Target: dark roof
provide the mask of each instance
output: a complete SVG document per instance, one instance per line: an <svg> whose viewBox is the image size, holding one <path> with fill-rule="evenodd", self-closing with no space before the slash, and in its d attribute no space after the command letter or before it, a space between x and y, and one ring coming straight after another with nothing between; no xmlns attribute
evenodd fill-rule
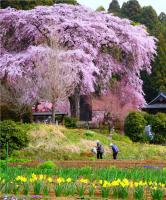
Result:
<svg viewBox="0 0 166 200"><path fill-rule="evenodd" d="M159 104L155 103L157 104L147 105L143 107L146 109L166 109L166 104Z"/></svg>
<svg viewBox="0 0 166 200"><path fill-rule="evenodd" d="M166 101L166 94L162 92L160 93L159 94L159 95L150 102L149 101L148 105L154 104L160 97L163 97Z"/></svg>
<svg viewBox="0 0 166 200"><path fill-rule="evenodd" d="M52 114L52 112L33 112L32 115L35 116L51 116ZM68 113L55 112L55 115L65 115Z"/></svg>

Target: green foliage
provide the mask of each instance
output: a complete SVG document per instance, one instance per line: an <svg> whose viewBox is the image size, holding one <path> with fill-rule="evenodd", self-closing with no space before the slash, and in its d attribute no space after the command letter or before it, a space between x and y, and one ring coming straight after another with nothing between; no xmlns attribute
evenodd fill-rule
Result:
<svg viewBox="0 0 166 200"><path fill-rule="evenodd" d="M54 0L1 0L1 8L5 8L10 6L11 7L13 8L25 10L32 9L36 6L39 5L52 5L54 4Z"/></svg>
<svg viewBox="0 0 166 200"><path fill-rule="evenodd" d="M147 122L144 118L144 113L140 112L132 112L130 113L129 113L125 120L124 128L125 132L126 135L129 136L132 141L136 142L140 141L144 141L146 140L144 134L144 129L147 124Z"/></svg>
<svg viewBox="0 0 166 200"><path fill-rule="evenodd" d="M163 12L161 12L159 16L158 15L158 19L161 21L159 22L166 22L166 14Z"/></svg>
<svg viewBox="0 0 166 200"><path fill-rule="evenodd" d="M118 0L112 0L112 1L109 6L108 10L109 14L110 12L116 14L114 15L118 15L120 11L120 6Z"/></svg>
<svg viewBox="0 0 166 200"><path fill-rule="evenodd" d="M101 11L105 11L105 8L102 6L100 6L95 10L99 12Z"/></svg>
<svg viewBox="0 0 166 200"><path fill-rule="evenodd" d="M83 134L87 137L93 138L92 137L94 136L94 132L92 131L87 131Z"/></svg>
<svg viewBox="0 0 166 200"><path fill-rule="evenodd" d="M139 22L140 12L141 14L141 7L138 1L136 0L130 0L128 1L123 3L121 10L121 13L122 17L129 18L129 19L134 21Z"/></svg>
<svg viewBox="0 0 166 200"><path fill-rule="evenodd" d="M137 200L142 200L144 196L144 188L140 186L138 187L136 187L134 191L134 199Z"/></svg>
<svg viewBox="0 0 166 200"><path fill-rule="evenodd" d="M151 191L152 199L155 200L163 200L164 198L164 191L160 189L152 189Z"/></svg>
<svg viewBox="0 0 166 200"><path fill-rule="evenodd" d="M144 135L144 130L145 126L149 124L152 125L152 130L155 134L153 141L154 143L161 144L165 144L166 142L166 114L162 113L157 113L156 115L152 115L147 113L141 112L131 112L133 113L129 113L125 120L125 133L134 141L147 141L147 139Z"/></svg>
<svg viewBox="0 0 166 200"><path fill-rule="evenodd" d="M157 113L154 118L152 125L152 129L155 134L154 141L156 143L161 144L163 144L161 143L166 144L166 114L162 113Z"/></svg>
<svg viewBox="0 0 166 200"><path fill-rule="evenodd" d="M7 154L5 153L7 142L9 146L9 156L13 151L14 150L19 150L26 146L27 146L28 142L28 138L26 133L24 129L18 124L13 121L7 120L0 122L0 131L1 129L0 141L1 147L0 152L1 154L0 156L3 160Z"/></svg>
<svg viewBox="0 0 166 200"><path fill-rule="evenodd" d="M69 128L76 128L77 122L78 120L75 118L69 117L65 117L65 126Z"/></svg>
<svg viewBox="0 0 166 200"><path fill-rule="evenodd" d="M144 119L149 123L147 124L152 125L154 121L155 115L150 114L146 112L142 112L144 116Z"/></svg>
<svg viewBox="0 0 166 200"><path fill-rule="evenodd" d="M6 161L4 160L0 160L0 171L1 173L1 169L5 170L6 168ZM0 175L1 175L2 174L0 174Z"/></svg>
<svg viewBox="0 0 166 200"><path fill-rule="evenodd" d="M147 7L143 7L141 11L141 13L139 17L139 22L143 24L149 28L151 30L155 29L156 26L158 22L158 17L156 11L151 7L153 6L145 6Z"/></svg>
<svg viewBox="0 0 166 200"><path fill-rule="evenodd" d="M133 22L132 20L131 25L136 26L142 25L138 22Z"/></svg>
<svg viewBox="0 0 166 200"><path fill-rule="evenodd" d="M57 168L57 167L54 162L50 161L47 161L43 163L38 166L40 170L41 169L49 169L53 170L53 169Z"/></svg>
<svg viewBox="0 0 166 200"><path fill-rule="evenodd" d="M78 4L76 0L55 0L55 3L60 4L58 3L63 3L68 4L77 5Z"/></svg>

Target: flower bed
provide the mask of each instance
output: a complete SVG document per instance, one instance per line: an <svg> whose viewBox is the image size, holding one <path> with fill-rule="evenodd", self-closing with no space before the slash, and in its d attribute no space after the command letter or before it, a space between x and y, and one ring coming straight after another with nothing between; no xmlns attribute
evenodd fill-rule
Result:
<svg viewBox="0 0 166 200"><path fill-rule="evenodd" d="M124 178L125 179L115 179L110 181L106 180L91 180L87 178L81 177L74 179L70 177L61 177L53 176L42 174L36 174L32 173L31 175L25 175L27 176L21 175L17 176L13 179L3 176L0 179L0 191L2 195L5 194L24 195L29 196L38 195L39 198L41 194L41 198L49 196L51 198L63 196L77 196L82 197L86 195L92 197L96 196L101 198L124 199L142 199L146 196L150 196L151 199L156 200L164 200L164 195L166 191L166 183L160 182L149 181L141 180L137 181Z"/></svg>

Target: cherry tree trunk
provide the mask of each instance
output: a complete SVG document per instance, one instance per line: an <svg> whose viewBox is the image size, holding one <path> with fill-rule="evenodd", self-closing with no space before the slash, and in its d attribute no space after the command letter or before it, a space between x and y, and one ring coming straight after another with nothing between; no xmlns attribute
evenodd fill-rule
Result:
<svg viewBox="0 0 166 200"><path fill-rule="evenodd" d="M52 123L56 124L55 123L55 118L56 106L56 102L54 102L56 101L52 102Z"/></svg>
<svg viewBox="0 0 166 200"><path fill-rule="evenodd" d="M73 95L69 97L70 107L71 117L73 117L79 119L80 115L80 95L78 89L79 88L75 89L75 91L74 95Z"/></svg>

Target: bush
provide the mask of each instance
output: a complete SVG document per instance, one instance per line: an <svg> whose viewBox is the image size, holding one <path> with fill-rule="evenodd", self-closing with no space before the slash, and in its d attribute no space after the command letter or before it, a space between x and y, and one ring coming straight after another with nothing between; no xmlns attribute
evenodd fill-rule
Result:
<svg viewBox="0 0 166 200"><path fill-rule="evenodd" d="M94 136L94 132L92 131L86 131L84 134L86 137L91 138Z"/></svg>
<svg viewBox="0 0 166 200"><path fill-rule="evenodd" d="M1 129L0 142L1 147L0 150L0 158L3 159L6 157L6 146L8 142L9 150L9 154L10 156L14 149L15 150L19 150L24 147L27 146L28 142L28 140L26 132L21 126L13 121L9 120L5 120L5 121L0 122L0 131Z"/></svg>
<svg viewBox="0 0 166 200"><path fill-rule="evenodd" d="M39 169L51 169L52 170L56 168L57 166L54 164L55 163L51 161L47 161L39 165Z"/></svg>
<svg viewBox="0 0 166 200"><path fill-rule="evenodd" d="M162 113L157 113L154 117L152 124L152 129L155 134L154 139L154 143L159 144L166 144L166 114Z"/></svg>
<svg viewBox="0 0 166 200"><path fill-rule="evenodd" d="M147 140L147 139L144 133L144 129L145 127L148 123L145 119L144 117L145 113L141 112L132 112L130 113L129 113L125 120L124 126L124 130L126 135L129 136L130 139L135 142L141 141L143 142Z"/></svg>
<svg viewBox="0 0 166 200"><path fill-rule="evenodd" d="M68 128L76 128L77 126L77 119L75 118L65 117L65 126Z"/></svg>

